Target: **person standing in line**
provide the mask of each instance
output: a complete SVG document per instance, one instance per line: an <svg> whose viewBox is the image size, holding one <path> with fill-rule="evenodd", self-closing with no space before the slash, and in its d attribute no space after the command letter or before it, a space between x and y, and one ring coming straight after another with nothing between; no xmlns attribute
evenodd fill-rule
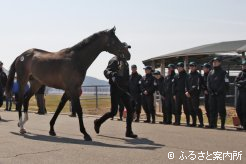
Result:
<svg viewBox="0 0 246 164"><path fill-rule="evenodd" d="M207 86L207 81L208 75L211 69L211 65L208 63L204 63L202 67L203 69L204 75L203 73L204 88L203 87L204 93L204 102L206 113L208 120L208 126L205 127L209 127L211 123L210 122L210 116L209 101L209 94Z"/></svg>
<svg viewBox="0 0 246 164"><path fill-rule="evenodd" d="M189 111L187 98L185 94L185 87L187 79L187 74L184 68L184 63L182 62L178 62L177 65L178 74L175 75L173 81L172 89L173 95L173 97L175 101L175 121L174 125L180 125L182 111L182 107L183 105L183 109L186 116L186 125L189 126L190 126L190 113Z"/></svg>
<svg viewBox="0 0 246 164"><path fill-rule="evenodd" d="M203 115L202 111L199 107L200 103L200 95L201 89L202 89L204 84L203 79L201 75L197 70L197 64L194 62L190 62L189 65L190 69L190 73L188 74L186 86L185 90L187 92L185 93L188 99L188 102L189 110L191 114L193 123L189 126L194 127L196 127L196 123L197 117L197 115L200 123L199 127L204 127L203 119Z"/></svg>
<svg viewBox="0 0 246 164"><path fill-rule="evenodd" d="M238 128L238 130L246 130L246 63L245 59L242 63L242 70L236 78L235 81L236 86L238 87L239 93L237 99L236 111L241 124L242 128Z"/></svg>
<svg viewBox="0 0 246 164"><path fill-rule="evenodd" d="M4 93L6 85L7 80L7 76L5 72L3 70L3 63L4 62L0 61L0 107L3 105Z"/></svg>
<svg viewBox="0 0 246 164"><path fill-rule="evenodd" d="M3 103L3 97L6 84L7 80L7 75L6 74L3 70L3 63L4 62L0 61L0 107L2 107ZM1 117L0 115L0 119L1 121Z"/></svg>
<svg viewBox="0 0 246 164"><path fill-rule="evenodd" d="M154 84L156 88L157 93L158 91L159 93L162 104L162 105L163 121L159 123L166 124L167 124L168 120L167 122L167 112L165 108L165 104L164 91L164 78L161 74L160 71L156 71L154 72L155 82Z"/></svg>
<svg viewBox="0 0 246 164"><path fill-rule="evenodd" d="M175 74L175 65L173 64L169 64L168 67L168 74L164 79L164 102L166 114L167 120L166 118L166 123L168 124L172 124L172 115L175 114L175 104L172 93L172 89L173 81ZM161 123L165 123L165 119L164 122L159 122Z"/></svg>
<svg viewBox="0 0 246 164"><path fill-rule="evenodd" d="M212 60L213 66L213 70L211 70L208 76L207 86L208 86L210 106L210 117L211 125L208 127L213 129L216 128L217 128L218 112L219 113L221 121L221 130L225 130L226 112L225 104L226 92L229 86L229 79L228 79L226 71L222 69L222 60L220 57L216 57Z"/></svg>
<svg viewBox="0 0 246 164"><path fill-rule="evenodd" d="M152 116L152 123L155 123L155 116L154 99L154 94L155 90L154 81L155 80L152 74L152 68L151 66L147 66L143 69L145 69L145 76L142 77L141 82L140 89L141 87L142 101L142 105L144 110L146 114L147 119L143 122L148 123L150 123L151 122L151 118Z"/></svg>
<svg viewBox="0 0 246 164"><path fill-rule="evenodd" d="M131 73L129 81L129 91L131 95L131 104L133 109L136 114L136 118L135 122L139 122L140 118L141 110L141 95L140 82L142 78L142 77L137 71L137 67L136 65L132 65L131 68L132 73Z"/></svg>

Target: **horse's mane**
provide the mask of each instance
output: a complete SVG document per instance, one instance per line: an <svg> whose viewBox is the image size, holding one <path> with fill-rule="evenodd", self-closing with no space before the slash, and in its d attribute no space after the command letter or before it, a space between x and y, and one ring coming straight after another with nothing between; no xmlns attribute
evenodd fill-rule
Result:
<svg viewBox="0 0 246 164"><path fill-rule="evenodd" d="M107 32L107 30L103 30L105 31L102 31L95 33L92 35L86 38L80 42L69 48L67 49L71 51L72 51L80 49L85 47L89 45L92 41L96 40L100 35L101 37L101 34Z"/></svg>

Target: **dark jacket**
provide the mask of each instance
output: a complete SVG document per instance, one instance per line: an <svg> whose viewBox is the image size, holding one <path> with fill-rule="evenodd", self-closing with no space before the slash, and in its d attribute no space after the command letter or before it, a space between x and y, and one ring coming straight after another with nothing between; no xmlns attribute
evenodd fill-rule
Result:
<svg viewBox="0 0 246 164"><path fill-rule="evenodd" d="M237 77L236 76L235 83L238 88L240 92L246 92L246 70L242 70L244 71L241 71Z"/></svg>
<svg viewBox="0 0 246 164"><path fill-rule="evenodd" d="M185 91L190 93L191 94L199 94L201 90L202 89L204 88L204 84L203 79L200 73L196 71L194 72L189 72L191 73L187 75L187 78Z"/></svg>
<svg viewBox="0 0 246 164"><path fill-rule="evenodd" d="M186 71L183 71L178 74L174 76L172 88L173 95L176 95L178 93L185 94L185 89L187 77L187 75Z"/></svg>
<svg viewBox="0 0 246 164"><path fill-rule="evenodd" d="M7 75L2 71L4 70L0 70L0 88L3 89L6 87L7 79Z"/></svg>
<svg viewBox="0 0 246 164"><path fill-rule="evenodd" d="M129 77L129 66L127 62L122 60L120 60L116 57L113 57L109 62L107 68L105 69L104 74L107 79L109 79L109 84L112 85L117 85L121 87L121 88L128 89ZM115 81L112 80L114 76L115 80Z"/></svg>
<svg viewBox="0 0 246 164"><path fill-rule="evenodd" d="M143 76L141 80L141 84L140 86L142 95L145 95L143 94L145 90L148 92L148 95L153 95L155 91L154 80L156 79L151 75L153 74L146 74L146 76Z"/></svg>
<svg viewBox="0 0 246 164"><path fill-rule="evenodd" d="M129 82L129 91L131 95L135 97L135 96L139 96L141 93L140 85L142 77L141 75L136 72L137 73L133 73L130 75Z"/></svg>
<svg viewBox="0 0 246 164"><path fill-rule="evenodd" d="M226 94L226 92L229 86L229 80L228 80L226 71L224 70L220 67L216 67L212 70L211 70L208 76L207 87L208 87L208 91L211 95Z"/></svg>
<svg viewBox="0 0 246 164"><path fill-rule="evenodd" d="M155 77L154 87L155 85L155 90L158 91L159 91L159 92L163 97L164 95L164 77L162 76L161 75L160 79L156 79Z"/></svg>
<svg viewBox="0 0 246 164"><path fill-rule="evenodd" d="M203 89L204 91L208 91L207 84L208 74L210 73L204 73L203 78L203 82L204 86L203 84Z"/></svg>
<svg viewBox="0 0 246 164"><path fill-rule="evenodd" d="M172 90L173 81L175 74L174 70L171 74L172 75L167 75L164 79L164 97L173 96L172 91Z"/></svg>

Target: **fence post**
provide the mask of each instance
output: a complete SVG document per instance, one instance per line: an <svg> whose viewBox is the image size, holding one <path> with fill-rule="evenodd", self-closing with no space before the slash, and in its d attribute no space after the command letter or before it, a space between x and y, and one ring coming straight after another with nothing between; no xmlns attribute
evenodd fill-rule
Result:
<svg viewBox="0 0 246 164"><path fill-rule="evenodd" d="M98 109L98 86L96 86L96 109Z"/></svg>

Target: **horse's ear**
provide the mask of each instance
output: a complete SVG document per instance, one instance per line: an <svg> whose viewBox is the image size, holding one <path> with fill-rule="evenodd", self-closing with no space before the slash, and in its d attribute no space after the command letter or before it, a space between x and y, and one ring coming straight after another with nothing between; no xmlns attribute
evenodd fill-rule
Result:
<svg viewBox="0 0 246 164"><path fill-rule="evenodd" d="M115 25L110 31L110 32L115 34L116 29Z"/></svg>

